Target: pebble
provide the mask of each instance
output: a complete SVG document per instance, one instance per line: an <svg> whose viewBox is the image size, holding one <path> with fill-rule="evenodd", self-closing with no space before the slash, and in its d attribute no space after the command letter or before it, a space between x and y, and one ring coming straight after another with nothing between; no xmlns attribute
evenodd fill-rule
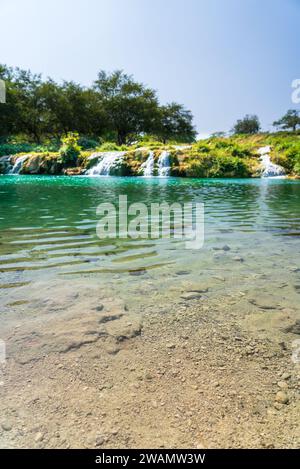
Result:
<svg viewBox="0 0 300 469"><path fill-rule="evenodd" d="M284 405L278 402L275 402L274 404L274 408L279 411L280 410L282 409L283 406Z"/></svg>
<svg viewBox="0 0 300 469"><path fill-rule="evenodd" d="M288 402L288 397L286 393L282 391L278 391L280 392L277 392L275 399L276 402L283 404L287 404Z"/></svg>
<svg viewBox="0 0 300 469"><path fill-rule="evenodd" d="M285 328L285 332L289 332L291 333L300 335L300 320L295 320L297 321L293 324Z"/></svg>
<svg viewBox="0 0 300 469"><path fill-rule="evenodd" d="M145 375L145 379L148 380L152 380L153 378L153 377L150 373L146 373Z"/></svg>
<svg viewBox="0 0 300 469"><path fill-rule="evenodd" d="M220 281L225 282L225 278L221 276L215 275L217 276L213 276L213 278Z"/></svg>
<svg viewBox="0 0 300 469"><path fill-rule="evenodd" d="M12 424L11 426L10 422L3 422L1 425L2 429L5 431L10 431L12 428Z"/></svg>
<svg viewBox="0 0 300 469"><path fill-rule="evenodd" d="M244 262L244 259L243 258L239 256L235 256L234 258L233 256L233 260L239 262Z"/></svg>
<svg viewBox="0 0 300 469"><path fill-rule="evenodd" d="M278 387L280 387L282 389L286 389L288 388L288 384L284 381L280 381L277 383Z"/></svg>
<svg viewBox="0 0 300 469"><path fill-rule="evenodd" d="M177 346L175 344L171 343L167 344L166 343L166 348L171 349L173 349Z"/></svg>
<svg viewBox="0 0 300 469"><path fill-rule="evenodd" d="M105 440L105 438L101 435L97 435L95 439L95 442L96 446L102 446L104 444Z"/></svg>
<svg viewBox="0 0 300 469"><path fill-rule="evenodd" d="M286 372L282 374L282 379L286 380L290 379L291 375L290 373Z"/></svg>
<svg viewBox="0 0 300 469"><path fill-rule="evenodd" d="M120 350L121 349L117 346L111 345L113 346L110 346L106 348L106 352L110 355L116 355Z"/></svg>
<svg viewBox="0 0 300 469"><path fill-rule="evenodd" d="M37 443L42 441L44 439L44 435L40 432L38 432L35 437L34 439Z"/></svg>
<svg viewBox="0 0 300 469"><path fill-rule="evenodd" d="M183 293L181 296L182 299L186 300L190 300L199 299L201 298L201 294L200 293L192 292L186 292L188 293Z"/></svg>

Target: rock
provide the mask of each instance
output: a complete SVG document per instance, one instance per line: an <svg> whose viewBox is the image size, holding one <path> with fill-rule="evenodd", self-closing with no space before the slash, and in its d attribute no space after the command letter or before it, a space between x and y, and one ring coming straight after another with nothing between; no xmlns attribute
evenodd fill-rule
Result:
<svg viewBox="0 0 300 469"><path fill-rule="evenodd" d="M203 288L188 290L187 294L188 293L207 293L209 289L208 287L203 287Z"/></svg>
<svg viewBox="0 0 300 469"><path fill-rule="evenodd" d="M285 392L281 391L277 392L275 399L276 402L283 404L287 404L289 400L287 394Z"/></svg>
<svg viewBox="0 0 300 469"><path fill-rule="evenodd" d="M282 389L286 389L288 388L288 384L284 381L280 381L277 383L278 387L280 387Z"/></svg>
<svg viewBox="0 0 300 469"><path fill-rule="evenodd" d="M290 373L286 372L282 374L282 379L286 380L290 379L291 375Z"/></svg>
<svg viewBox="0 0 300 469"><path fill-rule="evenodd" d="M140 335L142 330L142 326L141 317L137 315L133 314L125 314L116 320L110 321L103 324L103 333L108 335L112 338L117 342L121 342L125 340L133 338Z"/></svg>
<svg viewBox="0 0 300 469"><path fill-rule="evenodd" d="M97 447L101 446L105 443L105 439L103 435L97 435L95 439L95 444Z"/></svg>
<svg viewBox="0 0 300 469"><path fill-rule="evenodd" d="M129 275L133 276L137 276L144 275L146 273L146 269L142 268L141 269L131 270L129 271Z"/></svg>
<svg viewBox="0 0 300 469"><path fill-rule="evenodd" d="M235 256L234 258L233 256L233 260L237 262L244 262L244 259L243 258L239 256Z"/></svg>
<svg viewBox="0 0 300 469"><path fill-rule="evenodd" d="M221 276L215 275L217 276L213 276L213 278L220 281L225 282L225 278Z"/></svg>
<svg viewBox="0 0 300 469"><path fill-rule="evenodd" d="M43 433L39 432L38 432L35 437L34 439L37 443L42 441L44 438L44 437Z"/></svg>
<svg viewBox="0 0 300 469"><path fill-rule="evenodd" d="M274 402L274 408L279 411L280 410L282 409L283 406L284 405L278 402Z"/></svg>
<svg viewBox="0 0 300 469"><path fill-rule="evenodd" d="M180 270L182 271L178 271L177 270L176 275L186 275L190 274L190 271Z"/></svg>
<svg viewBox="0 0 300 469"><path fill-rule="evenodd" d="M166 347L169 349L174 349L176 347L175 344L171 343L167 344L166 343Z"/></svg>
<svg viewBox="0 0 300 469"><path fill-rule="evenodd" d="M115 345L111 345L106 348L106 352L110 355L116 355L120 350L120 348L119 347Z"/></svg>
<svg viewBox="0 0 300 469"><path fill-rule="evenodd" d="M216 251L220 250L225 251L230 251L230 247L227 245L225 245L221 247L214 247L213 250L218 250Z"/></svg>
<svg viewBox="0 0 300 469"><path fill-rule="evenodd" d="M181 295L181 298L188 301L190 300L199 299L201 298L201 294L200 293L192 292L186 292Z"/></svg>
<svg viewBox="0 0 300 469"><path fill-rule="evenodd" d="M12 430L12 424L8 421L4 421L6 422L2 422L1 426L4 431L8 431Z"/></svg>
<svg viewBox="0 0 300 469"><path fill-rule="evenodd" d="M260 295L260 297L258 298L253 298L248 300L251 304L263 310L279 310L283 308L271 298L269 297L265 297Z"/></svg>
<svg viewBox="0 0 300 469"><path fill-rule="evenodd" d="M150 381L151 379L152 381L153 377L149 372L145 374L145 379Z"/></svg>
<svg viewBox="0 0 300 469"><path fill-rule="evenodd" d="M297 321L293 324L285 328L284 331L286 332L295 334L300 335L300 320L295 320Z"/></svg>

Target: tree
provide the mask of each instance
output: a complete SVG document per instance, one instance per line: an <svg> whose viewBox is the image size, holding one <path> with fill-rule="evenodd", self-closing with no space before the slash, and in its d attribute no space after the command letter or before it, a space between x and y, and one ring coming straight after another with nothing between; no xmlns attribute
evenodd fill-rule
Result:
<svg viewBox="0 0 300 469"><path fill-rule="evenodd" d="M171 139L183 142L190 142L194 141L196 134L192 121L193 121L193 117L190 111L186 110L182 105L173 102L173 103L162 106L159 109L157 127L156 134L165 144L167 140Z"/></svg>
<svg viewBox="0 0 300 469"><path fill-rule="evenodd" d="M28 140L33 140L39 143L45 138L52 136L59 138L66 135L70 132L77 132L82 136L95 138L106 137L117 140L118 144L130 143L141 135L157 135L164 141L171 138L183 141L192 141L195 136L191 113L182 106L175 103L160 107L156 92L135 80L121 71L116 71L110 74L101 71L92 87L85 87L72 81L68 82L58 83L51 79L43 80L41 76L18 68L14 69L0 64L0 79L5 80L6 90L6 103L0 105L0 137L5 139L10 136L24 134Z"/></svg>
<svg viewBox="0 0 300 469"><path fill-rule="evenodd" d="M108 74L104 71L100 71L98 78L94 84L94 89L99 93L101 102L104 110L108 118L110 129L116 132L118 144L121 145L127 143L131 140L135 139L138 134L150 132L154 127L156 122L158 111L158 102L156 92L140 83L134 81L132 77L123 73L122 71L118 71Z"/></svg>
<svg viewBox="0 0 300 469"><path fill-rule="evenodd" d="M258 117L255 115L246 115L243 119L239 119L236 123L233 128L233 133L236 134L253 134L258 133L261 127L260 124Z"/></svg>
<svg viewBox="0 0 300 469"><path fill-rule="evenodd" d="M300 120L299 111L295 110L288 110L284 116L280 119L279 120L274 122L273 125L274 126L283 130L286 130L291 129L295 132L300 124Z"/></svg>

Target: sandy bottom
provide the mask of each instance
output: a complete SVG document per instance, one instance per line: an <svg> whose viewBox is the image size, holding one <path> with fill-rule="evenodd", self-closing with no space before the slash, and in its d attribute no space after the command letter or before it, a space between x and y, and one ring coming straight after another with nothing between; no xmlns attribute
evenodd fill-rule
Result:
<svg viewBox="0 0 300 469"><path fill-rule="evenodd" d="M3 314L1 335L6 342L8 359L2 367L2 385L0 389L0 447L5 448L216 448L297 448L300 444L299 416L300 412L299 388L300 366L291 359L300 330L296 308L283 307L274 297L261 294L257 297L238 289L227 295L223 277L214 277L212 285L223 285L217 295L209 295L211 285L200 282L191 286L182 281L179 288L171 291L174 302L165 307L154 301L135 309L118 299L113 291L104 293L94 285L83 288L82 282L74 280L59 284L37 284L31 294L31 307L20 304L14 308L15 314ZM143 287L146 296L151 289L151 280L144 280ZM280 294L284 298L286 285L282 283Z"/></svg>

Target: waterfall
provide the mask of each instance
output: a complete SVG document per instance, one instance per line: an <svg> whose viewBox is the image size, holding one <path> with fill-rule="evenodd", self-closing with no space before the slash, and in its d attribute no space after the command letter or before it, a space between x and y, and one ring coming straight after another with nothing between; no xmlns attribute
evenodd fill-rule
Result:
<svg viewBox="0 0 300 469"><path fill-rule="evenodd" d="M141 165L141 169L144 177L149 177L153 176L154 170L154 152L152 151L150 151L147 160Z"/></svg>
<svg viewBox="0 0 300 469"><path fill-rule="evenodd" d="M262 177L266 178L273 177L281 177L279 178L285 177L285 173L284 169L280 166L271 162L270 155L271 148L270 146L261 147L258 151L262 165L263 168Z"/></svg>
<svg viewBox="0 0 300 469"><path fill-rule="evenodd" d="M158 162L158 176L161 177L168 177L170 174L171 167L170 166L170 155L168 151L164 150L159 157Z"/></svg>
<svg viewBox="0 0 300 469"><path fill-rule="evenodd" d="M9 174L16 174L14 175L20 174L20 172L22 169L24 163L28 157L28 155L25 155L18 157L15 162L12 168L9 172Z"/></svg>
<svg viewBox="0 0 300 469"><path fill-rule="evenodd" d="M111 170L117 167L122 160L123 155L124 156L125 152L120 152L112 151L110 152L105 152L99 153L99 159L97 164L88 170L86 171L86 175L93 176L108 176L111 174Z"/></svg>

